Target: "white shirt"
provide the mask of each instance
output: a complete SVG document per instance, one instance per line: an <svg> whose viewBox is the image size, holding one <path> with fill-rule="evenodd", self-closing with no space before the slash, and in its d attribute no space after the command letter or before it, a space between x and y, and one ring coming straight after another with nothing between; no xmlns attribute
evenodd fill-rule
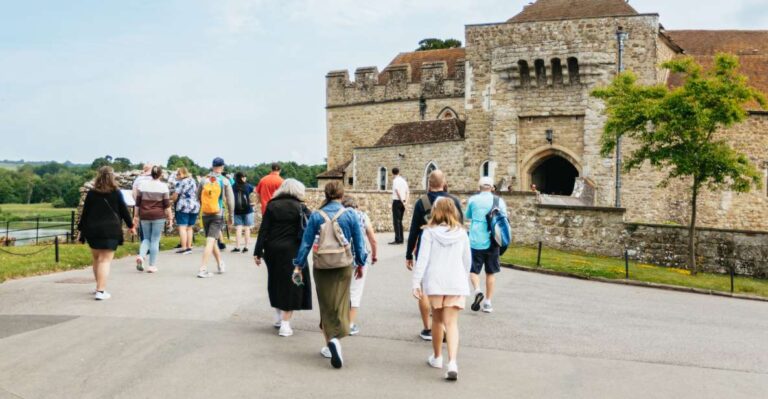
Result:
<svg viewBox="0 0 768 399"><path fill-rule="evenodd" d="M392 198L394 200L402 200L403 202L407 202L409 195L409 190L408 185L405 179L399 175L394 178L392 183L392 187L393 191Z"/></svg>
<svg viewBox="0 0 768 399"><path fill-rule="evenodd" d="M420 241L419 255L412 276L412 289L423 287L424 295L447 295L466 296L470 294L469 283L469 275L472 259L468 236L463 228L451 229L442 225L424 229Z"/></svg>

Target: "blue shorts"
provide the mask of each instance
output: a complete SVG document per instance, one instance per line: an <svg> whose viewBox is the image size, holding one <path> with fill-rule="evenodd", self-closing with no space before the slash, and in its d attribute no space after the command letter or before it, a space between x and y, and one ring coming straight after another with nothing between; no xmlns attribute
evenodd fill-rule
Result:
<svg viewBox="0 0 768 399"><path fill-rule="evenodd" d="M484 250L471 249L472 259L471 273L479 275L484 268L486 273L487 274L495 274L500 272L500 247L493 245L489 248Z"/></svg>
<svg viewBox="0 0 768 399"><path fill-rule="evenodd" d="M254 213L248 213L250 214L238 215L234 215L234 225L237 226L243 226L252 227L254 224Z"/></svg>
<svg viewBox="0 0 768 399"><path fill-rule="evenodd" d="M184 212L176 211L175 215L176 221L177 226L181 226L182 227L186 226L191 227L195 225L198 217L198 213L188 213Z"/></svg>

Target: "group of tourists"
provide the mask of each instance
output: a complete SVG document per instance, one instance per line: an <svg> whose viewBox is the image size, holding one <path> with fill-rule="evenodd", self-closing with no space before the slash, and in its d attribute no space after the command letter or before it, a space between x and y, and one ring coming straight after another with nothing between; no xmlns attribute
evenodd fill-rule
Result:
<svg viewBox="0 0 768 399"><path fill-rule="evenodd" d="M132 217L110 167L101 168L91 190L87 193L79 226L82 242L87 242L92 249L94 274L97 283L94 299L107 300L111 295L105 290L110 262L118 245L122 244L122 221L134 233L140 229L141 244L136 263L139 271L158 273L157 258L161 233L172 221L171 204L175 203L175 219L181 241L177 254L189 254L192 250L192 237L199 218L202 222L205 244L197 277L208 278L214 275L207 268L212 255L219 274L227 272L218 243L224 226L234 220L236 227L236 244L232 252L248 252L254 216L251 196L258 196L262 219L253 253L256 266L265 264L268 272L267 287L270 304L274 310L274 326L281 337L293 336L291 321L295 311L312 310L312 291L313 279L319 307L323 344L320 352L336 369L343 366L342 338L360 333L357 319L369 266L377 262L378 248L373 226L368 215L359 208L355 198L345 195L343 182L330 182L324 186L325 201L313 213L305 203L306 187L296 179L281 179L279 165L273 165L272 173L262 179L257 187L248 184L245 175L238 172L231 181L224 174L224 159L214 158L210 173L197 182L184 167L173 176L174 193L162 179L162 167L148 165L134 184L135 211ZM441 170L435 170L428 176L428 191L414 203L405 256L407 269L412 271L412 292L417 301L423 327L418 336L433 343L433 350L427 360L429 367L443 368L442 343L447 343L446 380L458 379L457 357L459 342L458 326L459 312L465 308L467 296L473 295L471 310L491 313L495 276L499 271L499 257L504 245L494 234L496 216L506 214L505 202L493 194L493 183L488 177L479 180L480 193L470 198L463 212L461 200L447 193L446 177ZM409 185L395 167L392 191L395 238L391 245L405 244L402 220L410 200ZM486 273L485 291L481 289L479 276L484 269ZM308 258L311 252L313 260L310 274ZM464 226L464 219L470 222L469 233Z"/></svg>

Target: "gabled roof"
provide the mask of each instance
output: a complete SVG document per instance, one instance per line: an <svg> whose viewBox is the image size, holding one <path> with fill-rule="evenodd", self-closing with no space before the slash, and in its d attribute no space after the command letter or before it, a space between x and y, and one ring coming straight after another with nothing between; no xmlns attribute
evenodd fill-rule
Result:
<svg viewBox="0 0 768 399"><path fill-rule="evenodd" d="M317 178L322 179L326 179L343 178L345 174L345 171L350 164L351 164L352 160L348 160L350 161L345 162L332 169L317 175Z"/></svg>
<svg viewBox="0 0 768 399"><path fill-rule="evenodd" d="M684 49L686 54L691 56L707 70L714 65L714 57L718 52L730 53L738 56L741 64L741 72L748 77L748 84L768 95L768 30L760 31L716 30L674 30L666 32L674 42ZM674 88L682 84L682 76L671 73L668 84ZM751 104L749 109L760 109L756 104Z"/></svg>
<svg viewBox="0 0 768 399"><path fill-rule="evenodd" d="M459 140L464 139L465 123L457 119L444 119L440 120L424 121L396 124L389 129L376 143L373 147L378 147L419 144Z"/></svg>
<svg viewBox="0 0 768 399"><path fill-rule="evenodd" d="M616 16L625 16L638 15L638 12L624 0L538 0L535 3L525 6L522 12L511 18L508 22L528 22L554 20L562 20L603 17Z"/></svg>
<svg viewBox="0 0 768 399"><path fill-rule="evenodd" d="M385 72L392 66L404 64L410 64L412 73L411 78L411 82L420 82L421 78L421 67L423 63L445 61L447 64L447 79L455 79L456 75L456 61L465 58L465 48L451 48L449 49L444 49L420 51L408 52L398 54L381 73L379 79L379 83L386 84L388 76Z"/></svg>

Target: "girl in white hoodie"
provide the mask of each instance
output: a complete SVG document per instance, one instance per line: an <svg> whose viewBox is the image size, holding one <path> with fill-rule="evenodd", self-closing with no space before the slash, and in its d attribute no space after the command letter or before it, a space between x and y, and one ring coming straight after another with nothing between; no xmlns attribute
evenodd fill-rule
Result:
<svg viewBox="0 0 768 399"><path fill-rule="evenodd" d="M445 378L449 380L458 380L458 369L456 361L459 343L458 318L459 311L465 308L466 296L470 294L468 281L471 264L471 253L469 239L466 231L457 218L458 211L453 201L445 198L439 198L433 205L430 222L425 226L420 243L418 259L413 272L413 295L420 300L424 294L428 297L432 310L433 353L428 359L429 366L443 369L442 349L443 335L445 330L448 353L448 363Z"/></svg>

